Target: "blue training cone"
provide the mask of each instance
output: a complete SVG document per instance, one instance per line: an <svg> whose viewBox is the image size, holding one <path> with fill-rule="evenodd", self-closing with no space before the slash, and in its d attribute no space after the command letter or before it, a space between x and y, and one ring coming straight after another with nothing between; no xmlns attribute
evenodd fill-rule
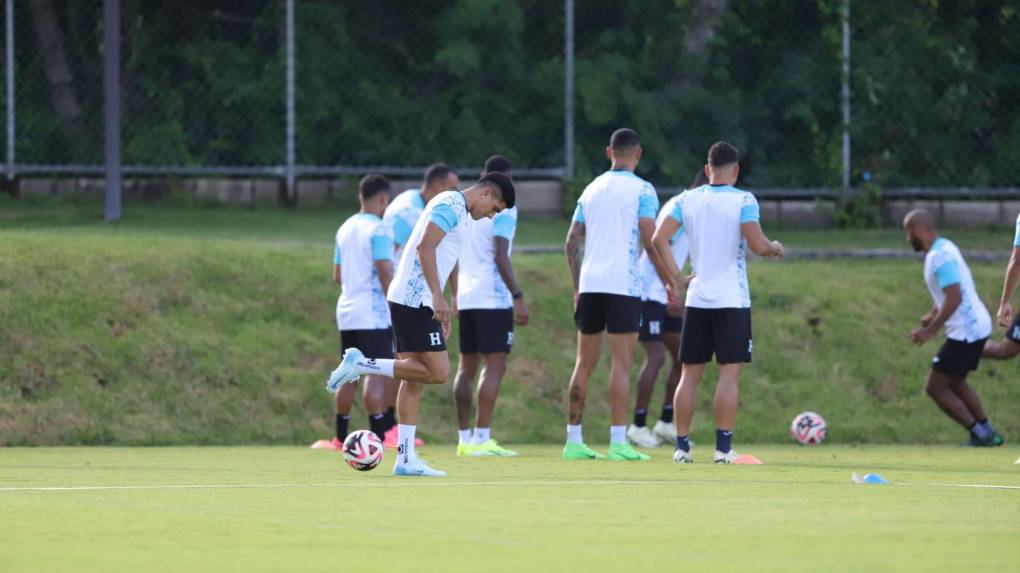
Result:
<svg viewBox="0 0 1020 573"><path fill-rule="evenodd" d="M867 484L878 485L889 484L888 480L878 474L866 474L862 476L855 472L853 472L851 478L854 484Z"/></svg>

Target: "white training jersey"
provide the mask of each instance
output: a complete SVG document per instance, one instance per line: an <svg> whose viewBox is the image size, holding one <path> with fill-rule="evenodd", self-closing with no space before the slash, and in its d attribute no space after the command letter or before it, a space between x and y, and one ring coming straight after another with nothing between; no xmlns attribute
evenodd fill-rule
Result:
<svg viewBox="0 0 1020 573"><path fill-rule="evenodd" d="M978 295L970 270L956 245L947 239L939 237L932 245L925 258L924 277L926 285L936 306L941 308L945 301L944 288L954 284L959 284L961 292L961 304L945 323L944 327L948 338L959 341L974 342L989 337L992 330L991 316Z"/></svg>
<svg viewBox="0 0 1020 573"><path fill-rule="evenodd" d="M458 260L467 231L470 217L467 211L466 199L460 191L453 190L441 193L428 203L408 239L387 295L389 301L414 308L423 307L433 308L432 294L426 282L417 249L430 222L440 227L446 234L435 249L440 283L440 288L444 289L449 276Z"/></svg>
<svg viewBox="0 0 1020 573"><path fill-rule="evenodd" d="M392 232L395 245L394 259L395 263L400 261L404 246L416 224L425 207L425 202L419 189L410 189L400 194L391 201L384 213L383 219Z"/></svg>
<svg viewBox="0 0 1020 573"><path fill-rule="evenodd" d="M518 215L517 208L513 207L502 211L491 219L469 220L459 262L457 284L458 288L457 305L459 309L504 309L513 307L512 296L497 268L495 261L495 237L501 237L509 240L511 253Z"/></svg>
<svg viewBox="0 0 1020 573"><path fill-rule="evenodd" d="M728 185L704 185L680 193L669 213L680 225L689 242L689 253L695 277L688 286L686 306L697 308L749 308L751 304L746 269L746 244L741 231L742 223L760 221L758 202L752 194Z"/></svg>
<svg viewBox="0 0 1020 573"><path fill-rule="evenodd" d="M585 224L585 237L584 254L580 272L579 293L604 293L638 297L642 296L643 284L639 264L642 248L638 223L640 218L655 218L658 207L658 198L652 185L632 172L624 170L611 170L595 178L585 189L578 201L573 220Z"/></svg>
<svg viewBox="0 0 1020 573"><path fill-rule="evenodd" d="M642 252L640 261L643 283L642 300L657 302L661 304L668 304L668 299L665 285L660 278L647 252ZM670 241L670 248L679 269L683 270L687 260L689 248L688 239L679 228ZM675 202L679 200L679 195L667 200L657 217L656 222L657 227L669 215Z"/></svg>
<svg viewBox="0 0 1020 573"><path fill-rule="evenodd" d="M377 215L366 213L358 213L347 219L336 233L334 249L334 264L341 266L341 294L335 307L338 330L375 330L390 328L390 316L388 306L375 265L378 260L392 260L393 242L390 230Z"/></svg>

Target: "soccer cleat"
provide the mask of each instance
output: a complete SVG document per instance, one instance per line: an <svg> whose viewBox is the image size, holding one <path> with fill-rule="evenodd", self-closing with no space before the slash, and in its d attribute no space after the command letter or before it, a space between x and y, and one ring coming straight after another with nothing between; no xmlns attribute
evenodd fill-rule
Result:
<svg viewBox="0 0 1020 573"><path fill-rule="evenodd" d="M685 451L680 449L676 449L674 453L673 458L673 462L679 464L690 464L694 462L689 451Z"/></svg>
<svg viewBox="0 0 1020 573"><path fill-rule="evenodd" d="M993 432L993 434L986 439L982 439L972 434L968 440L960 445L967 447L996 447L1001 446L1004 442L1004 438L997 432Z"/></svg>
<svg viewBox="0 0 1020 573"><path fill-rule="evenodd" d="M628 441L638 447L653 448L660 446L660 439L655 435L645 426L639 427L634 425L630 425L627 430L626 436Z"/></svg>
<svg viewBox="0 0 1020 573"><path fill-rule="evenodd" d="M398 435L398 430L397 426L393 426L392 428L384 433L383 443L384 449L396 450L399 444ZM424 445L424 441L422 439L415 437L415 447Z"/></svg>
<svg viewBox="0 0 1020 573"><path fill-rule="evenodd" d="M471 444L459 442L457 446L456 455L459 456L471 456L474 446Z"/></svg>
<svg viewBox="0 0 1020 573"><path fill-rule="evenodd" d="M329 378L326 383L326 389L330 392L335 393L342 385L358 381L360 376L357 371L357 362L364 359L363 353L358 348L350 348L345 351L343 359L339 366L331 373Z"/></svg>
<svg viewBox="0 0 1020 573"><path fill-rule="evenodd" d="M734 463L739 456L736 451L731 449L729 452L725 453L716 450L713 456L714 463L721 464L727 464Z"/></svg>
<svg viewBox="0 0 1020 573"><path fill-rule="evenodd" d="M395 464L393 471L393 476L404 477L446 477L447 473L443 471L435 470L429 467L424 460L417 458L406 463L400 464Z"/></svg>
<svg viewBox="0 0 1020 573"><path fill-rule="evenodd" d="M601 460L607 457L596 452L583 443L577 443L569 442L565 444L562 456L566 460Z"/></svg>
<svg viewBox="0 0 1020 573"><path fill-rule="evenodd" d="M633 449L630 444L624 443L619 443L615 444L611 444L609 450L607 458L613 461L648 461L651 457Z"/></svg>
<svg viewBox="0 0 1020 573"><path fill-rule="evenodd" d="M513 457L517 456L517 452L503 448L492 438L480 444L474 444L470 446L469 455L473 457L485 457L489 456L496 457Z"/></svg>
<svg viewBox="0 0 1020 573"><path fill-rule="evenodd" d="M667 443L671 443L674 439L676 435L676 428L674 423L668 423L658 420L652 430L652 433L663 442Z"/></svg>

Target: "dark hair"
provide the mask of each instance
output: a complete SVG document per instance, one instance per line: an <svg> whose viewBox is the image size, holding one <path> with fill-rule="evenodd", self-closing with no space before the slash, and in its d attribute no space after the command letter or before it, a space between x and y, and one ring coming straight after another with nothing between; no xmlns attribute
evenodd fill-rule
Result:
<svg viewBox="0 0 1020 573"><path fill-rule="evenodd" d="M430 166L426 169L424 176L424 187L428 187L437 181L444 180L452 173L457 173L454 169L443 163L438 163Z"/></svg>
<svg viewBox="0 0 1020 573"><path fill-rule="evenodd" d="M635 130L628 128L619 128L611 134L610 143L610 147L615 151L631 151L640 146L640 138Z"/></svg>
<svg viewBox="0 0 1020 573"><path fill-rule="evenodd" d="M700 167L697 171L692 180L688 189L693 189L708 184L709 180L705 172L704 167Z"/></svg>
<svg viewBox="0 0 1020 573"><path fill-rule="evenodd" d="M360 197L364 200L370 199L381 193L390 191L390 183L384 176L376 174L370 174L363 177L359 183L359 191Z"/></svg>
<svg viewBox="0 0 1020 573"><path fill-rule="evenodd" d="M739 163L739 152L734 146L726 142L721 141L712 145L708 152L708 161L709 165L716 167Z"/></svg>
<svg viewBox="0 0 1020 573"><path fill-rule="evenodd" d="M504 202L506 203L506 208L511 208L515 206L516 200L514 185L508 176L499 172L490 172L485 174L479 179L478 184L484 185L492 189L498 189Z"/></svg>
<svg viewBox="0 0 1020 573"><path fill-rule="evenodd" d="M483 174L496 172L510 175L512 168L511 162L503 155L496 154L488 158L485 162L483 170Z"/></svg>

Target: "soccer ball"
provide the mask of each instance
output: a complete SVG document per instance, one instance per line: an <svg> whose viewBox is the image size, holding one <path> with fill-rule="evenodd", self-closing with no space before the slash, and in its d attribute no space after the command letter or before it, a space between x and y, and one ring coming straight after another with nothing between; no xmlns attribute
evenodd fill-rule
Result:
<svg viewBox="0 0 1020 573"><path fill-rule="evenodd" d="M343 444L342 450L346 463L358 471L365 471L372 470L380 464L383 458L384 447L382 443L375 433L365 430L358 430L348 435Z"/></svg>
<svg viewBox="0 0 1020 573"><path fill-rule="evenodd" d="M803 445L818 445L825 439L826 433L826 422L820 415L814 412L808 411L798 415L793 419L790 430L791 436L799 443Z"/></svg>

